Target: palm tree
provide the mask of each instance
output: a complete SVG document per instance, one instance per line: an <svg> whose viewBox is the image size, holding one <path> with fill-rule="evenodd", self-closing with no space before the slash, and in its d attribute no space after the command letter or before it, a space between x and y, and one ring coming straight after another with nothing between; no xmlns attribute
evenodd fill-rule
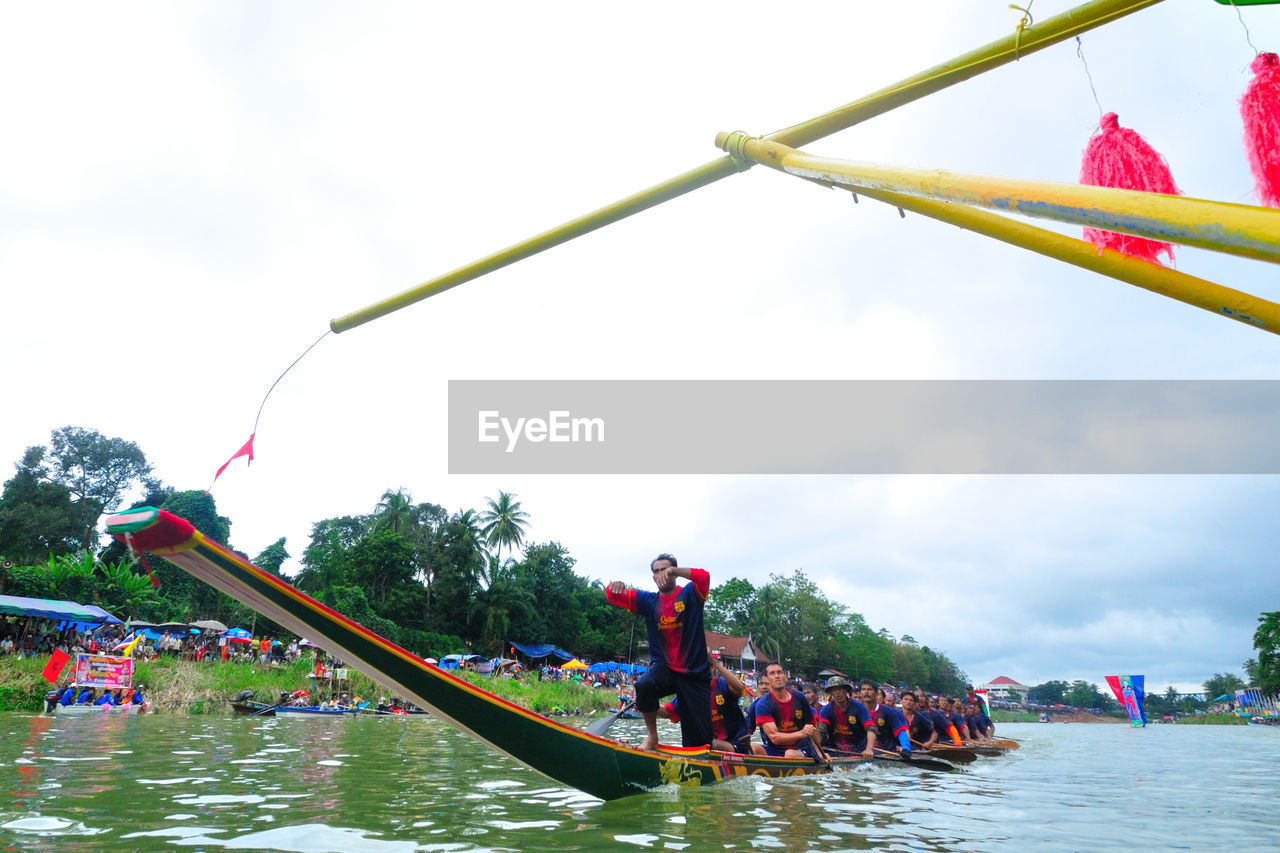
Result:
<svg viewBox="0 0 1280 853"><path fill-rule="evenodd" d="M388 529L397 534L404 534L409 527L413 525L416 519L416 511L412 503L412 496L402 488L395 491L386 490L375 508L375 529Z"/></svg>
<svg viewBox="0 0 1280 853"><path fill-rule="evenodd" d="M522 511L520 502L514 499L516 495L500 491L496 500L492 498L487 499L488 509L479 515L478 519L482 526L480 532L491 549L498 555L504 547L508 549L509 556L522 544L528 524L528 514Z"/></svg>
<svg viewBox="0 0 1280 853"><path fill-rule="evenodd" d="M513 613L534 608L534 599L531 593L520 583L514 572L515 560L509 559L503 564L494 557L489 560L488 585L472 599L469 609L469 615L472 619L478 614L482 616L480 634L482 647L490 652L501 648L506 637Z"/></svg>
<svg viewBox="0 0 1280 853"><path fill-rule="evenodd" d="M780 596L776 588L771 584L759 589L749 610L747 623L748 635L757 648L775 661L781 662L781 651L778 636L780 631L781 605Z"/></svg>

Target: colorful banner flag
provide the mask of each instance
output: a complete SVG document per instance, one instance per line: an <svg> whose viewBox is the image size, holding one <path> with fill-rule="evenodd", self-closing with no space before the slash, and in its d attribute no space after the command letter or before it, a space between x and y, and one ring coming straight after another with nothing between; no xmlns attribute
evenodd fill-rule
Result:
<svg viewBox="0 0 1280 853"><path fill-rule="evenodd" d="M1146 724L1144 702L1145 695L1144 688L1145 675L1121 675L1119 676L1106 676L1106 681L1121 706L1128 713L1132 727L1142 727Z"/></svg>
<svg viewBox="0 0 1280 853"><path fill-rule="evenodd" d="M102 655L78 654L76 665L76 683L82 686L89 686L110 689L127 688L131 686L134 664L133 658Z"/></svg>
<svg viewBox="0 0 1280 853"><path fill-rule="evenodd" d="M50 659L42 671L42 675L46 680L52 684L57 682L62 672L70 657L67 653L59 649L55 649L51 655Z"/></svg>

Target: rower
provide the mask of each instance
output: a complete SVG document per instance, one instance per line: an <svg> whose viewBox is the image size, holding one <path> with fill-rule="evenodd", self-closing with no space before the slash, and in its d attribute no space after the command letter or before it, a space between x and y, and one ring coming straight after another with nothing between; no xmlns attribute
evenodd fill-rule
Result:
<svg viewBox="0 0 1280 853"><path fill-rule="evenodd" d="M740 754L752 754L748 726L738 701L746 689L739 678L724 666L712 650L708 648L712 676L710 686L712 727L714 736L711 745L712 750L724 752L736 752ZM659 715L676 723L680 722L679 709L679 696L659 708Z"/></svg>
<svg viewBox="0 0 1280 853"><path fill-rule="evenodd" d="M927 749L935 745L939 736L929 716L925 713L921 712L916 693L909 691L904 691L901 695L902 710L908 723L910 739L915 742L917 746Z"/></svg>
<svg viewBox="0 0 1280 853"><path fill-rule="evenodd" d="M962 714L963 706L960 699L951 700L943 699L944 708L949 708L947 716L963 741L971 740L966 718Z"/></svg>
<svg viewBox="0 0 1280 853"><path fill-rule="evenodd" d="M802 688L802 692L808 702L816 720L822 707L819 691L816 685L812 683L804 682Z"/></svg>
<svg viewBox="0 0 1280 853"><path fill-rule="evenodd" d="M966 717L966 721L969 726L972 738L977 741L984 741L990 738L988 726L985 715L981 713L980 706L975 702L968 705Z"/></svg>
<svg viewBox="0 0 1280 853"><path fill-rule="evenodd" d="M765 676L770 688L755 705L755 720L760 729L766 755L793 758L811 758L815 760L827 760L815 740L818 732L813 723L813 714L803 694L788 687L786 674L780 663L772 662L766 668Z"/></svg>
<svg viewBox="0 0 1280 853"><path fill-rule="evenodd" d="M834 676L827 683L826 690L831 700L822 707L817 720L821 744L835 750L851 753L861 753L864 758L874 758L874 739L868 736L868 731L874 727L864 705L860 702L851 701L852 687L847 679L841 676Z"/></svg>
<svg viewBox="0 0 1280 853"><path fill-rule="evenodd" d="M883 703L885 696L884 691L880 689L870 679L864 679L860 684L862 700L876 729L876 747L883 750L900 752L903 756L909 758L911 754L911 747L906 719L899 710Z"/></svg>
<svg viewBox="0 0 1280 853"><path fill-rule="evenodd" d="M941 706L942 702L940 697L934 696L929 701L928 713L941 742L948 738L955 746L960 746L962 742L958 732Z"/></svg>

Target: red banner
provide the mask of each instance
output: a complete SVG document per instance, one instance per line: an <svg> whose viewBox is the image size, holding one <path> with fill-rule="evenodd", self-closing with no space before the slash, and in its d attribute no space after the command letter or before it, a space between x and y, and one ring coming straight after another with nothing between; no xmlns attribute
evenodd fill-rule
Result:
<svg viewBox="0 0 1280 853"><path fill-rule="evenodd" d="M65 666L70 658L68 654L61 650L55 649L42 672L42 676L51 684L57 682Z"/></svg>

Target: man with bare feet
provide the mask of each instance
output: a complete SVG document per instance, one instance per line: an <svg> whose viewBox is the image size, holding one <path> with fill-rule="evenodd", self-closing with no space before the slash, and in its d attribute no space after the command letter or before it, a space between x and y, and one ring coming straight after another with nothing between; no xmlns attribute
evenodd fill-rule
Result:
<svg viewBox="0 0 1280 853"><path fill-rule="evenodd" d="M648 733L640 749L653 750L658 746L657 719L660 699L673 693L678 697L683 747L709 746L713 739L710 686L711 678L703 621L703 607L710 590L709 572L696 568L679 568L675 556L661 554L651 562L651 571L658 593L635 590L616 580L606 588L606 597L611 603L643 616L646 622L652 666L635 684L636 706L644 718ZM677 586L677 577L690 580L685 586Z"/></svg>

